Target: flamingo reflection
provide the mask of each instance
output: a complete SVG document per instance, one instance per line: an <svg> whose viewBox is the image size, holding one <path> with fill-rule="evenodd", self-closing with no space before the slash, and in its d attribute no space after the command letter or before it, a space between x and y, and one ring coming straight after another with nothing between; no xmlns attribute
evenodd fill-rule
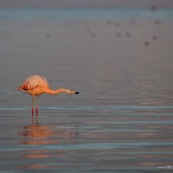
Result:
<svg viewBox="0 0 173 173"><path fill-rule="evenodd" d="M68 144L72 144L76 143L77 137L79 135L73 132L69 130L71 129L58 129L56 124L51 125L47 126L48 125L43 125L39 124L38 119L38 117L32 117L32 124L19 127L19 131L18 135L23 138L21 139L23 140L18 143L25 145L47 145ZM41 159L53 157L61 157L61 159L66 152L65 150L57 150L52 152L52 151L44 149L41 148L39 149L26 150L23 156L25 158L41 158ZM56 126L55 130L53 130L53 126L54 127ZM33 165L29 165L30 168Z"/></svg>
<svg viewBox="0 0 173 173"><path fill-rule="evenodd" d="M63 128L58 129L56 124L48 125L50 126L40 124L38 121L38 117L35 118L35 120L33 116L32 118L32 124L19 127L20 128L19 135L25 137L23 141L20 142L20 144L39 145L59 144L63 144L66 143L71 144L76 143L76 139L78 135L78 134L72 131L68 128L68 130L64 128L62 129ZM54 127L56 127L56 130L53 130ZM49 128L52 127L52 129Z"/></svg>
<svg viewBox="0 0 173 173"><path fill-rule="evenodd" d="M28 125L20 127L21 131L19 132L19 136L28 137L33 137L31 138L25 138L25 140L19 143L33 145L36 145L47 144L51 144L50 140L47 139L52 136L53 136L53 130L49 129L49 127L45 125L42 125L38 123L38 119L37 116L35 121L33 117L32 118L32 124L30 125Z"/></svg>

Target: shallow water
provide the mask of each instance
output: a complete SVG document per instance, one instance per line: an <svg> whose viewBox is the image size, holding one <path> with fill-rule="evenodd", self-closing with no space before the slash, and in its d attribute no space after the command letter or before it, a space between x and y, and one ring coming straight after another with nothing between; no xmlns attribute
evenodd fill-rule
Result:
<svg viewBox="0 0 173 173"><path fill-rule="evenodd" d="M154 12L139 10L132 11L114 10L67 10L57 10L23 9L11 10L1 9L0 28L1 37L0 42L1 61L0 76L1 83L0 92L0 172L66 172L70 173L83 172L125 172L129 173L146 172L172 172L173 166L173 139L172 135L173 129L173 89L172 66L173 62L172 35L173 23L172 19L173 15L172 11L158 11ZM44 75L52 88L65 87L79 91L80 95L67 95L63 94L56 96L42 95L39 99L39 115L32 117L31 112L31 97L15 90L27 76L34 73Z"/></svg>

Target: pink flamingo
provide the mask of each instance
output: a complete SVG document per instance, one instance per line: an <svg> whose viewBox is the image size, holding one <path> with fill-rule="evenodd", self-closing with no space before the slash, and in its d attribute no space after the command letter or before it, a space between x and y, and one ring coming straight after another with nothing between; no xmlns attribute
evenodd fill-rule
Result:
<svg viewBox="0 0 173 173"><path fill-rule="evenodd" d="M38 75L32 75L25 79L24 83L20 86L19 86L18 90L30 94L32 97L32 115L34 115L34 97L36 97L36 115L38 115L38 96L45 93L45 94L49 94L54 95L62 93L73 94L79 94L79 92L74 91L67 89L61 88L54 90L52 90L49 86L47 79L42 76Z"/></svg>

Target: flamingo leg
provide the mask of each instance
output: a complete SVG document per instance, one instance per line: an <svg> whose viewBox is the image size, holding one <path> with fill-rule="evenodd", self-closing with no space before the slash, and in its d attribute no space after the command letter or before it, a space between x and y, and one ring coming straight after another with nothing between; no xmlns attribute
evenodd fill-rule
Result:
<svg viewBox="0 0 173 173"><path fill-rule="evenodd" d="M36 96L36 114L38 117L38 96Z"/></svg>
<svg viewBox="0 0 173 173"><path fill-rule="evenodd" d="M34 114L34 96L32 96L32 117Z"/></svg>

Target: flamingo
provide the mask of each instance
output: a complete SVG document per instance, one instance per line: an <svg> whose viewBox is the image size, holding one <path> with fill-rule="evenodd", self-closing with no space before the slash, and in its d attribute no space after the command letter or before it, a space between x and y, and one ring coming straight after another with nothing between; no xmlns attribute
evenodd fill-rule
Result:
<svg viewBox="0 0 173 173"><path fill-rule="evenodd" d="M36 115L38 115L38 96L42 95L43 94L47 94L56 95L61 93L74 94L79 94L79 92L78 92L63 88L61 88L54 90L50 88L47 79L45 77L38 75L32 75L25 79L25 80L22 85L18 87L18 91L22 91L22 92L30 94L32 97L32 115L34 115L34 99L36 96Z"/></svg>

